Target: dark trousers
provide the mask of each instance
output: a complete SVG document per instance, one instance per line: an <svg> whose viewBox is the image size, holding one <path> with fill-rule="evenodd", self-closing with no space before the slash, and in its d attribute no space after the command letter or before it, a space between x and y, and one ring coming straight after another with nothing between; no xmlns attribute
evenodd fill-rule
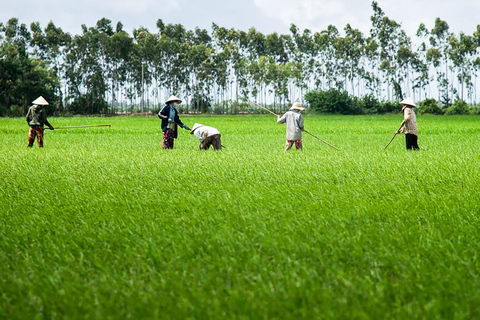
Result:
<svg viewBox="0 0 480 320"><path fill-rule="evenodd" d="M220 134L216 134L214 135L213 135L204 139L200 144L200 150L205 150L209 149L210 146L213 146L214 150L220 150L222 149L221 140L221 136Z"/></svg>
<svg viewBox="0 0 480 320"><path fill-rule="evenodd" d="M405 135L406 139L406 149L409 150L419 150L419 147L417 141L417 136L413 134L408 134L408 133Z"/></svg>

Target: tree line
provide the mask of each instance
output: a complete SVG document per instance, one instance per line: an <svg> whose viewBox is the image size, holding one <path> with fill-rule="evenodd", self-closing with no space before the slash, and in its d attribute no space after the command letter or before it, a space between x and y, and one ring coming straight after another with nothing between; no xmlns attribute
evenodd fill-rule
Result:
<svg viewBox="0 0 480 320"><path fill-rule="evenodd" d="M341 33L333 24L321 31L301 30L292 23L289 34L272 33L265 35L254 28L245 31L226 28L213 24L211 32L203 29L187 30L180 24L166 24L159 18L156 33L144 28L133 29L132 36L124 30L121 21L114 26L107 18L100 19L93 28L82 25L82 34L70 35L51 22L43 29L37 21L26 25L13 18L5 23L0 23L0 115L24 113L30 102L41 94L51 103L57 113L89 114L123 112L143 112L157 110L168 95L173 94L185 97L182 112L215 112L246 111L249 107L239 98L247 97L279 109L297 100L304 101L306 92L337 90L358 97L372 97L378 100L389 101L411 96L417 101L432 97L447 106L458 100L477 104L477 80L480 69L480 24L471 35L461 32L457 34L450 32L448 23L437 17L431 30L421 23L413 40L396 21L388 18L377 2L372 1L371 31L367 35L347 24Z"/></svg>

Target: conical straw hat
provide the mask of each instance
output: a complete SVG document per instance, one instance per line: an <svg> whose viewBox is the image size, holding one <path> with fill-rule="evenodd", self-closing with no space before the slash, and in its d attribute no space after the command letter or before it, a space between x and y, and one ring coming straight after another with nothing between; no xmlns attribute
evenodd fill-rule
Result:
<svg viewBox="0 0 480 320"><path fill-rule="evenodd" d="M300 106L302 105L299 102L295 102L289 110L294 110L305 111L305 108Z"/></svg>
<svg viewBox="0 0 480 320"><path fill-rule="evenodd" d="M49 105L49 103L41 96L39 97L35 100L32 103L36 105Z"/></svg>
<svg viewBox="0 0 480 320"><path fill-rule="evenodd" d="M401 105L407 105L415 107L417 107L413 101L411 97L409 97L400 102Z"/></svg>
<svg viewBox="0 0 480 320"><path fill-rule="evenodd" d="M165 103L177 101L180 103L182 103L182 100L177 97L173 95L172 96L171 95Z"/></svg>
<svg viewBox="0 0 480 320"><path fill-rule="evenodd" d="M191 134L195 133L193 132L200 127L204 126L203 125L198 123L195 123L192 128L190 132Z"/></svg>

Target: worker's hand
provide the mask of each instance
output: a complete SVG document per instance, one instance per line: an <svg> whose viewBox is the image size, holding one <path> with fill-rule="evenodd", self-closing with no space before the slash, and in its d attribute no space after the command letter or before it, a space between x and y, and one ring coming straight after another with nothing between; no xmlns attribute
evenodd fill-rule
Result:
<svg viewBox="0 0 480 320"><path fill-rule="evenodd" d="M192 130L186 125L184 125L183 128L189 131Z"/></svg>
<svg viewBox="0 0 480 320"><path fill-rule="evenodd" d="M173 120L169 118L168 121L170 123L175 122Z"/></svg>
<svg viewBox="0 0 480 320"><path fill-rule="evenodd" d="M281 118L278 114L277 117L277 119L280 119Z"/></svg>
<svg viewBox="0 0 480 320"><path fill-rule="evenodd" d="M52 126L49 127L50 130L54 130L54 127Z"/></svg>

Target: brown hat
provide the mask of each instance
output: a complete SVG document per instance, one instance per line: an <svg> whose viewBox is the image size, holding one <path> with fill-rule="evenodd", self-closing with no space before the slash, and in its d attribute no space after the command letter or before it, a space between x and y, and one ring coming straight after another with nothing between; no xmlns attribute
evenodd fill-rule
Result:
<svg viewBox="0 0 480 320"><path fill-rule="evenodd" d="M171 95L165 103L171 102L175 102L182 103L182 100L177 97L173 95L172 96Z"/></svg>
<svg viewBox="0 0 480 320"><path fill-rule="evenodd" d="M49 105L49 103L41 96L39 97L35 100L32 103L36 105Z"/></svg>

